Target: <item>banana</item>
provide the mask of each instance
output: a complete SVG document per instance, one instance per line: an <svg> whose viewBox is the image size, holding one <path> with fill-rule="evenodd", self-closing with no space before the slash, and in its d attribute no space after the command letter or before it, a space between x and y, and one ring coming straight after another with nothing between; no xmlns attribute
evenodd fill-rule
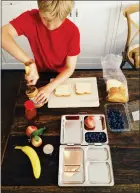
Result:
<svg viewBox="0 0 140 193"><path fill-rule="evenodd" d="M28 157L30 159L33 170L34 177L37 179L40 177L41 171L41 166L39 158L35 150L29 146L16 146L15 149L19 149L23 151Z"/></svg>

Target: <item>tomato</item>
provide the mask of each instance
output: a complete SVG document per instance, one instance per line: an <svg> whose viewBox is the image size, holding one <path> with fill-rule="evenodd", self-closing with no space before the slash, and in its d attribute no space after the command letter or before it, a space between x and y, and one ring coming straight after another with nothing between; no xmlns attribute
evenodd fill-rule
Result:
<svg viewBox="0 0 140 193"><path fill-rule="evenodd" d="M32 137L31 142L34 147L38 147L41 146L42 143L42 139L38 136L34 136L36 137Z"/></svg>
<svg viewBox="0 0 140 193"><path fill-rule="evenodd" d="M88 130L88 127L90 129L94 129L95 127L95 121L94 116L88 116L85 120L84 122Z"/></svg>
<svg viewBox="0 0 140 193"><path fill-rule="evenodd" d="M37 127L33 126L28 126L26 129L26 134L29 138L33 132L37 130Z"/></svg>

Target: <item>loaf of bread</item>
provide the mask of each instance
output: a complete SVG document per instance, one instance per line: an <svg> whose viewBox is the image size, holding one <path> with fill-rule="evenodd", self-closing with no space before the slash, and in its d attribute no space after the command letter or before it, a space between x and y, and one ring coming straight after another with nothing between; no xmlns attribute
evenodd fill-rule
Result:
<svg viewBox="0 0 140 193"><path fill-rule="evenodd" d="M71 94L71 84L64 84L60 85L56 88L54 93L56 97L57 95L57 97L70 96Z"/></svg>
<svg viewBox="0 0 140 193"><path fill-rule="evenodd" d="M80 95L87 94L91 94L92 90L92 87L91 82L77 82L75 87L76 89L76 94Z"/></svg>
<svg viewBox="0 0 140 193"><path fill-rule="evenodd" d="M124 102L124 103L128 101L128 94L127 89L124 85L124 84L117 80L111 79L107 81L107 86L106 84L108 94L107 99L107 101L114 102Z"/></svg>

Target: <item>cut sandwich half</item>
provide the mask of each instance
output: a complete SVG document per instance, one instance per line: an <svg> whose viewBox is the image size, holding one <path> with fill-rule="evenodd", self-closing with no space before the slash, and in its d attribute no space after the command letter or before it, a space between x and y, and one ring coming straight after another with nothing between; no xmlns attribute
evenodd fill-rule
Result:
<svg viewBox="0 0 140 193"><path fill-rule="evenodd" d="M76 94L80 95L87 94L91 94L92 91L92 87L91 82L79 82L77 83L76 84Z"/></svg>
<svg viewBox="0 0 140 193"><path fill-rule="evenodd" d="M64 84L60 85L56 88L54 93L56 97L57 95L57 97L70 96L71 94L71 84Z"/></svg>

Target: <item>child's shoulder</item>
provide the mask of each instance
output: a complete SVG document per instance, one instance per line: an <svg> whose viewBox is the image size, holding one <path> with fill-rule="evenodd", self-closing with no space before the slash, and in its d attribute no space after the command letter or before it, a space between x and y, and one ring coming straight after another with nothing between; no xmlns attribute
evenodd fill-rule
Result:
<svg viewBox="0 0 140 193"><path fill-rule="evenodd" d="M37 9L33 9L29 11L31 16L34 16L39 15L39 10Z"/></svg>
<svg viewBox="0 0 140 193"><path fill-rule="evenodd" d="M68 28L74 31L78 31L77 30L79 31L78 27L73 23L70 19L66 18L66 21Z"/></svg>
<svg viewBox="0 0 140 193"><path fill-rule="evenodd" d="M38 21L39 19L39 10L37 9L33 9L26 12L28 12L28 17L33 21Z"/></svg>

